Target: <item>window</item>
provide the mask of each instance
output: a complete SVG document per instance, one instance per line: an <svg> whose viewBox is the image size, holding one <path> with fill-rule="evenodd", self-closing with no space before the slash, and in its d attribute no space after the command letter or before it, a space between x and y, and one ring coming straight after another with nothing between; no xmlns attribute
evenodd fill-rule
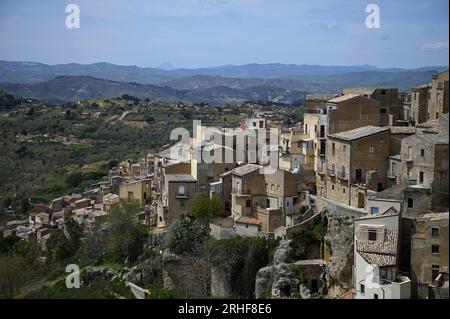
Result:
<svg viewBox="0 0 450 319"><path fill-rule="evenodd" d="M439 113L436 113L436 119L438 119L439 115Z"/></svg>
<svg viewBox="0 0 450 319"><path fill-rule="evenodd" d="M185 207L185 200L183 199L184 200L180 200L180 207Z"/></svg>
<svg viewBox="0 0 450 319"><path fill-rule="evenodd" d="M335 185L333 183L331 187L332 189L333 191L335 189Z"/></svg>
<svg viewBox="0 0 450 319"><path fill-rule="evenodd" d="M386 95L386 90L381 90L381 95Z"/></svg>
<svg viewBox="0 0 450 319"><path fill-rule="evenodd" d="M439 245L433 245L431 246L432 254L439 254Z"/></svg>
<svg viewBox="0 0 450 319"><path fill-rule="evenodd" d="M445 151L442 151L442 155L445 159L446 158L448 157L448 153L447 150L443 150Z"/></svg>
<svg viewBox="0 0 450 319"><path fill-rule="evenodd" d="M273 184L271 184L271 190L274 191L275 187L275 185Z"/></svg>
<svg viewBox="0 0 450 319"><path fill-rule="evenodd" d="M374 154L374 147L375 146L371 145L369 147L369 153L370 155Z"/></svg>
<svg viewBox="0 0 450 319"><path fill-rule="evenodd" d="M178 194L181 195L185 195L185 186L183 185L179 185L178 190Z"/></svg>
<svg viewBox="0 0 450 319"><path fill-rule="evenodd" d="M434 238L438 238L440 235L440 229L436 227L432 227L431 232L431 236Z"/></svg>
<svg viewBox="0 0 450 319"><path fill-rule="evenodd" d="M376 241L377 239L377 231L374 229L369 229L368 232L368 240L371 241Z"/></svg>
<svg viewBox="0 0 450 319"><path fill-rule="evenodd" d="M408 208L413 208L413 198L408 198L408 203L407 201Z"/></svg>
<svg viewBox="0 0 450 319"><path fill-rule="evenodd" d="M379 298L378 294L374 294L374 299L379 299Z"/></svg>
<svg viewBox="0 0 450 319"><path fill-rule="evenodd" d="M280 185L277 185L277 191L280 191Z"/></svg>
<svg viewBox="0 0 450 319"><path fill-rule="evenodd" d="M270 203L270 199L267 198L266 201L266 208L268 208L272 205Z"/></svg>
<svg viewBox="0 0 450 319"><path fill-rule="evenodd" d="M335 143L332 143L332 155L335 156Z"/></svg>
<svg viewBox="0 0 450 319"><path fill-rule="evenodd" d="M360 292L361 294L365 294L365 285L364 284L360 284Z"/></svg>
<svg viewBox="0 0 450 319"><path fill-rule="evenodd" d="M247 208L251 207L251 200L246 200L246 206Z"/></svg>
<svg viewBox="0 0 450 319"><path fill-rule="evenodd" d="M375 215L379 213L379 208L377 207L371 207L371 214Z"/></svg>
<svg viewBox="0 0 450 319"><path fill-rule="evenodd" d="M423 184L424 182L424 173L425 172L421 171L419 173L419 184Z"/></svg>
<svg viewBox="0 0 450 319"><path fill-rule="evenodd" d="M408 160L413 160L413 156L412 147L410 146L408 146Z"/></svg>
<svg viewBox="0 0 450 319"><path fill-rule="evenodd" d="M347 193L346 192L346 189L344 187L343 189L343 194Z"/></svg>
<svg viewBox="0 0 450 319"><path fill-rule="evenodd" d="M420 152L421 157L424 157L425 151L424 149L421 149Z"/></svg>
<svg viewBox="0 0 450 319"><path fill-rule="evenodd" d="M386 114L387 112L388 111L384 108L381 108L380 111L381 114Z"/></svg>

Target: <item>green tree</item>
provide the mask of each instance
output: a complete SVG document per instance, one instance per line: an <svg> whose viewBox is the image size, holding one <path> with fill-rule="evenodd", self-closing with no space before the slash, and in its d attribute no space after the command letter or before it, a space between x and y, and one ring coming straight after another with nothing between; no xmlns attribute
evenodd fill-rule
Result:
<svg viewBox="0 0 450 319"><path fill-rule="evenodd" d="M67 231L69 247L73 255L76 251L77 251L80 246L81 238L83 234L83 230L81 226L74 219L70 217L66 219L64 224Z"/></svg>
<svg viewBox="0 0 450 319"><path fill-rule="evenodd" d="M15 236L8 236L1 238L0 239L0 255L13 255L14 251L17 244L20 240L20 238L14 235Z"/></svg>
<svg viewBox="0 0 450 319"><path fill-rule="evenodd" d="M10 257L6 257L0 258L0 298L10 299L15 297L19 292L20 287L26 282L27 277L27 273L29 269L24 261L22 257Z"/></svg>
<svg viewBox="0 0 450 319"><path fill-rule="evenodd" d="M147 228L143 225L138 223L133 213L122 206L119 205L114 207L109 217L109 232L107 240L108 242L108 251L115 260L122 262L127 260L131 262L137 259L143 251L144 244L149 235Z"/></svg>
<svg viewBox="0 0 450 319"><path fill-rule="evenodd" d="M83 175L81 171L76 171L69 174L66 179L67 184L71 187L76 187L81 183L83 179Z"/></svg>
<svg viewBox="0 0 450 319"><path fill-rule="evenodd" d="M169 245L172 251L179 254L187 254L192 253L198 251L198 249L205 241L209 236L210 229L209 225L191 216L185 215L180 218L179 224L175 227L174 232L174 236L170 242Z"/></svg>
<svg viewBox="0 0 450 319"><path fill-rule="evenodd" d="M210 218L219 216L223 214L223 205L221 201L216 197L211 198L205 196L198 199L194 203L191 211L193 216L202 220Z"/></svg>
<svg viewBox="0 0 450 319"><path fill-rule="evenodd" d="M67 259L73 255L73 251L71 249L69 241L65 235L63 230L59 230L54 233L50 235L49 239L47 240L46 245L48 253L48 263L55 261L61 261Z"/></svg>

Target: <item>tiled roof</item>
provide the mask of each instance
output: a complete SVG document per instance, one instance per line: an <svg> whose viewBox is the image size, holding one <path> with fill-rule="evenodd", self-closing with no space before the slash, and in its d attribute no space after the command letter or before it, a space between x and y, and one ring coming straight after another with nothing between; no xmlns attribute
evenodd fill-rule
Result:
<svg viewBox="0 0 450 319"><path fill-rule="evenodd" d="M261 168L262 166L255 164L247 164L236 168L232 170L232 173L235 175L243 176L250 173L255 171Z"/></svg>
<svg viewBox="0 0 450 319"><path fill-rule="evenodd" d="M166 181L171 182L195 182L197 181L192 175L188 174L167 174L165 177Z"/></svg>
<svg viewBox="0 0 450 319"><path fill-rule="evenodd" d="M370 126L366 126L346 131L334 134L329 135L330 138L332 138L344 140L349 141L359 139L365 137L383 132L390 131L389 127L384 127L372 126L368 125Z"/></svg>
<svg viewBox="0 0 450 319"><path fill-rule="evenodd" d="M419 221L431 221L444 220L448 220L449 218L449 212L439 212L441 213L431 212L433 213L428 213L421 216L416 219Z"/></svg>
<svg viewBox="0 0 450 319"><path fill-rule="evenodd" d="M383 241L379 241L359 240L356 241L356 247L357 251L362 252L378 253L387 254L397 254L397 250L398 230L385 230L385 237Z"/></svg>
<svg viewBox="0 0 450 319"><path fill-rule="evenodd" d="M366 94L371 95L375 92L376 88L372 87L357 87L355 88L344 88L343 91L344 94L360 94L358 95Z"/></svg>
<svg viewBox="0 0 450 319"><path fill-rule="evenodd" d="M412 126L390 126L391 134L414 134L416 131L416 127Z"/></svg>
<svg viewBox="0 0 450 319"><path fill-rule="evenodd" d="M249 224L256 225L260 225L262 222L257 219L250 217L242 216L244 217L240 217L236 222L237 223Z"/></svg>
<svg viewBox="0 0 450 319"><path fill-rule="evenodd" d="M394 255L386 255L382 254L370 253L360 252L360 255L365 259L367 263L376 265L380 267L389 266L395 266L396 264L396 256Z"/></svg>
<svg viewBox="0 0 450 319"><path fill-rule="evenodd" d="M336 94L327 94L317 93L313 93L311 94L307 94L306 99L307 100L323 100L325 101L334 98Z"/></svg>
<svg viewBox="0 0 450 319"><path fill-rule="evenodd" d="M356 240L356 249L361 256L370 264L374 264L380 266L392 266L396 265L398 234L398 230L385 230L385 237L383 241Z"/></svg>
<svg viewBox="0 0 450 319"><path fill-rule="evenodd" d="M341 96L328 100L329 103L338 103L355 98L356 97L360 96L360 94L346 94Z"/></svg>

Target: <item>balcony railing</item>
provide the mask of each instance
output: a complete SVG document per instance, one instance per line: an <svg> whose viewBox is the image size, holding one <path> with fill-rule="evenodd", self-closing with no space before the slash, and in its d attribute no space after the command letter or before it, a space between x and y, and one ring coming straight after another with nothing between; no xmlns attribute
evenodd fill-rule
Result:
<svg viewBox="0 0 450 319"><path fill-rule="evenodd" d="M349 176L348 172L340 171L339 170L337 175L339 179L344 180L349 180Z"/></svg>

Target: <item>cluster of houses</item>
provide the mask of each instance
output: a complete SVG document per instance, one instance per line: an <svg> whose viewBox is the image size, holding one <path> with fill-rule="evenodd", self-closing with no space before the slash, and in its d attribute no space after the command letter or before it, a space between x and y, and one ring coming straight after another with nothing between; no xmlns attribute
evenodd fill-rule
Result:
<svg viewBox="0 0 450 319"><path fill-rule="evenodd" d="M35 207L28 221L11 221L3 235L14 232L24 240L34 235L43 246L55 227L63 227L64 215L68 210L87 233L110 212L113 205L121 201L135 201L142 207L142 221L156 231L163 232L183 215L189 213L197 199L203 196L219 198L223 205L221 216L210 221L211 235L218 239L242 236L288 239L324 213L323 207L333 207L341 213L357 216L353 222L353 260L352 297L357 298L384 299L395 298L448 298L448 230L449 158L448 71L433 76L432 83L415 88L406 94L392 88L346 88L340 95L312 94L307 96L303 122L288 129L262 115L246 119L238 128L194 126L194 137L187 142L168 146L155 155L144 151L137 161L128 160L112 169L108 181L96 185L82 194L55 199L49 207ZM271 141L268 128L277 131L276 151L256 147L258 140ZM319 257L325 264L332 253L325 243ZM276 166L267 174L268 160L271 152L276 152ZM208 154L216 160L210 162L196 157L195 153ZM255 131L255 135L244 134L249 130Z"/></svg>

